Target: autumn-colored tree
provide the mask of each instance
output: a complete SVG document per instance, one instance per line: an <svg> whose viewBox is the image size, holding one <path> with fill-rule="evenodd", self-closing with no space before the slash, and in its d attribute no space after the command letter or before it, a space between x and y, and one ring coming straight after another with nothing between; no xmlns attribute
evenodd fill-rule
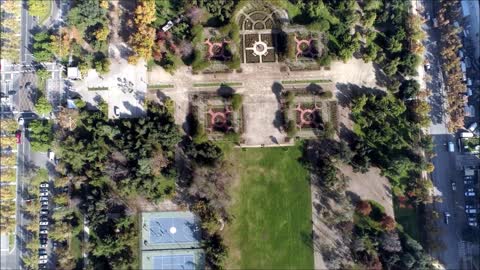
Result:
<svg viewBox="0 0 480 270"><path fill-rule="evenodd" d="M356 206L356 211L361 214L365 216L367 216L371 213L372 209L372 208L369 202L367 201L362 200L358 202Z"/></svg>
<svg viewBox="0 0 480 270"><path fill-rule="evenodd" d="M391 217L387 215L384 215L381 220L381 222L382 228L383 228L388 231L391 231L395 229L396 225L396 224L395 220Z"/></svg>
<svg viewBox="0 0 480 270"><path fill-rule="evenodd" d="M130 43L134 51L138 56L142 58L147 59L151 57L151 53L154 42L155 36L155 29L149 25L155 20L155 2L152 0L141 0L138 4L134 12L134 26L135 30L134 34L130 38ZM131 62L136 62L137 59L133 58L128 60Z"/></svg>
<svg viewBox="0 0 480 270"><path fill-rule="evenodd" d="M95 36L99 41L103 41L107 40L107 38L110 32L109 28L105 26L103 26L95 31Z"/></svg>

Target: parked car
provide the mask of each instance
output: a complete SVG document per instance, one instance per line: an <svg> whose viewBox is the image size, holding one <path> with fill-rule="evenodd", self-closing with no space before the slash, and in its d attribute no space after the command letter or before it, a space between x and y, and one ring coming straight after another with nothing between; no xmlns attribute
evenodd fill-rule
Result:
<svg viewBox="0 0 480 270"><path fill-rule="evenodd" d="M44 244L40 244L39 247L42 248L47 248L47 244L46 243ZM45 263L46 263L46 262L45 261Z"/></svg>
<svg viewBox="0 0 480 270"><path fill-rule="evenodd" d="M474 206L469 204L468 203L465 207L466 209L470 209L474 208Z"/></svg>
<svg viewBox="0 0 480 270"><path fill-rule="evenodd" d="M469 217L468 220L468 222L476 222L477 220L477 219L473 217Z"/></svg>
<svg viewBox="0 0 480 270"><path fill-rule="evenodd" d="M42 196L41 198L40 196L40 201L47 201L50 199L46 196Z"/></svg>
<svg viewBox="0 0 480 270"><path fill-rule="evenodd" d="M449 222L450 214L448 212L444 212L445 223L448 224L449 224Z"/></svg>
<svg viewBox="0 0 480 270"><path fill-rule="evenodd" d="M476 195L475 192L467 192L469 191L465 192L465 196L468 197L472 197Z"/></svg>
<svg viewBox="0 0 480 270"><path fill-rule="evenodd" d="M42 230L38 232L40 233L38 234L48 234L48 230Z"/></svg>
<svg viewBox="0 0 480 270"><path fill-rule="evenodd" d="M41 183L40 186L42 188L48 188L49 186L49 184L45 182L43 183Z"/></svg>
<svg viewBox="0 0 480 270"><path fill-rule="evenodd" d="M477 129L478 124L475 122L471 124L468 128L468 130L472 131L471 132L475 131L476 127Z"/></svg>
<svg viewBox="0 0 480 270"><path fill-rule="evenodd" d="M48 261L45 259L40 259L39 262L39 264L46 264Z"/></svg>
<svg viewBox="0 0 480 270"><path fill-rule="evenodd" d="M468 222L468 225L473 227L477 227L478 225L478 223L476 222Z"/></svg>
<svg viewBox="0 0 480 270"><path fill-rule="evenodd" d="M464 180L464 184L467 185L473 185L474 184L473 180Z"/></svg>
<svg viewBox="0 0 480 270"><path fill-rule="evenodd" d="M38 195L41 196L48 196L48 192L42 192Z"/></svg>
<svg viewBox="0 0 480 270"><path fill-rule="evenodd" d="M40 213L42 215L48 215L49 211L47 210L41 210Z"/></svg>
<svg viewBox="0 0 480 270"><path fill-rule="evenodd" d="M48 252L44 249L39 249L39 255L46 255L47 253Z"/></svg>
<svg viewBox="0 0 480 270"><path fill-rule="evenodd" d="M468 213L473 214L477 213L477 209L473 208L474 209L466 209L465 212Z"/></svg>
<svg viewBox="0 0 480 270"><path fill-rule="evenodd" d="M50 225L49 224L49 222L47 221L43 221L39 223L39 225L46 226Z"/></svg>
<svg viewBox="0 0 480 270"><path fill-rule="evenodd" d="M454 192L456 189L456 184L453 180L451 183L452 189Z"/></svg>
<svg viewBox="0 0 480 270"><path fill-rule="evenodd" d="M41 199L41 205L44 206L48 206L49 202L48 204L48 200L46 201L42 201Z"/></svg>
<svg viewBox="0 0 480 270"><path fill-rule="evenodd" d="M39 258L41 260L47 260L48 256L47 258L47 255L40 255Z"/></svg>

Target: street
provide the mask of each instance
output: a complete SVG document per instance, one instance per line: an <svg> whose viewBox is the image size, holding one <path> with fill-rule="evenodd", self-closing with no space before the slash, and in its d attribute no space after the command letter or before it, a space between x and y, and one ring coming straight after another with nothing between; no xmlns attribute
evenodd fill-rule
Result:
<svg viewBox="0 0 480 270"><path fill-rule="evenodd" d="M432 160L435 169L431 175L434 186L434 191L439 200L434 203L434 208L440 215L437 224L440 229L440 238L446 248L432 255L445 265L445 269L472 269L465 264L466 246L462 239L462 231L466 226L466 218L464 208L465 203L464 198L463 170L465 166L476 166L480 165L478 158L468 154L462 153L455 134L449 134L447 126L448 120L446 98L443 73L441 68L440 41L440 33L438 29L434 28L431 20L425 22L423 28L427 34L424 44L426 49L425 54L426 60L430 65L430 69L426 72L431 79L426 84L428 89L432 91L429 101L431 108L431 124L429 131L433 139L435 156ZM439 6L435 1L424 1L425 12L433 19ZM455 152L448 152L448 142L453 142L455 146ZM446 225L446 213L451 215ZM456 187L454 192L452 186L452 181Z"/></svg>

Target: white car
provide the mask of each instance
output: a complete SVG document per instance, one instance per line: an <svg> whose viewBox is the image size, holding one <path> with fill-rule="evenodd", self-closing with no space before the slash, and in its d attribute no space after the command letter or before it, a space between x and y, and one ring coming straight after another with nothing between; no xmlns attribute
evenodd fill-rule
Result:
<svg viewBox="0 0 480 270"><path fill-rule="evenodd" d="M40 187L43 188L48 188L49 186L49 184L47 183L44 183L40 184Z"/></svg>
<svg viewBox="0 0 480 270"><path fill-rule="evenodd" d="M38 257L40 258L38 259L43 260L47 260L48 256L46 255L42 255Z"/></svg>
<svg viewBox="0 0 480 270"><path fill-rule="evenodd" d="M39 264L46 264L48 261L45 259L40 259L39 262Z"/></svg>
<svg viewBox="0 0 480 270"><path fill-rule="evenodd" d="M465 212L468 213L473 214L477 213L477 209L466 209Z"/></svg>
<svg viewBox="0 0 480 270"><path fill-rule="evenodd" d="M49 224L49 222L47 221L43 221L38 224L41 226L48 226Z"/></svg>
<svg viewBox="0 0 480 270"><path fill-rule="evenodd" d="M471 197L475 196L475 192L465 192L465 196L467 197Z"/></svg>
<svg viewBox="0 0 480 270"><path fill-rule="evenodd" d="M40 201L48 201L49 199L49 198L45 196L41 196L43 197L40 197Z"/></svg>
<svg viewBox="0 0 480 270"><path fill-rule="evenodd" d="M49 202L48 204L48 200L46 201L41 201L41 205L44 206L44 205L48 206Z"/></svg>
<svg viewBox="0 0 480 270"><path fill-rule="evenodd" d="M469 222L468 225L470 226L477 227L478 225L478 223L476 222Z"/></svg>
<svg viewBox="0 0 480 270"><path fill-rule="evenodd" d="M48 213L48 210L41 210L40 213L42 215L48 215L49 211Z"/></svg>
<svg viewBox="0 0 480 270"><path fill-rule="evenodd" d="M38 195L40 196L48 196L48 192L43 192Z"/></svg>
<svg viewBox="0 0 480 270"><path fill-rule="evenodd" d="M42 230L38 233L41 234L48 234L48 230Z"/></svg>

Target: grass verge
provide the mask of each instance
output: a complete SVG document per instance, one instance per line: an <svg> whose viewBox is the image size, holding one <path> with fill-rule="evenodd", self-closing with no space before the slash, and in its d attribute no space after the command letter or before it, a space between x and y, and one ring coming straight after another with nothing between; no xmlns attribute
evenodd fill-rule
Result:
<svg viewBox="0 0 480 270"><path fill-rule="evenodd" d="M155 85L148 85L147 88L149 90L156 90L161 89L172 88L175 86L171 84L157 84Z"/></svg>
<svg viewBox="0 0 480 270"><path fill-rule="evenodd" d="M194 82L193 87L205 87L228 86L232 87L235 86L241 86L244 84L240 82L229 82L231 83L225 82L221 83L215 82L212 83L195 83Z"/></svg>
<svg viewBox="0 0 480 270"><path fill-rule="evenodd" d="M295 84L312 83L328 83L332 82L332 80L326 79L320 79L316 80L284 80L283 79L282 84Z"/></svg>
<svg viewBox="0 0 480 270"><path fill-rule="evenodd" d="M225 231L225 238L230 250L226 268L257 269L313 269L313 252L311 244L311 196L307 170L297 161L301 155L299 147L282 148L234 149L237 161L240 181L233 189L232 197L233 205L229 208L230 213L234 218Z"/></svg>

